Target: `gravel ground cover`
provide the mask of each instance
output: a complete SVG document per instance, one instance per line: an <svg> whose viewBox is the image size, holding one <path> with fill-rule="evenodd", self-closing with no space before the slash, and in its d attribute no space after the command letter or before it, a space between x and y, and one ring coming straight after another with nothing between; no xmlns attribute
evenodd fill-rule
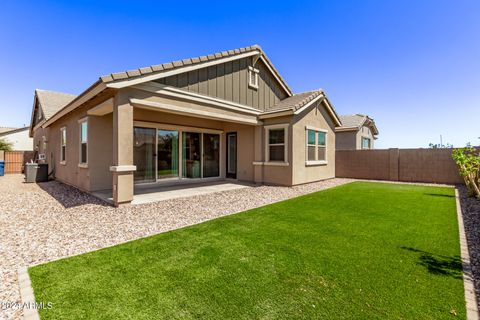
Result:
<svg viewBox="0 0 480 320"><path fill-rule="evenodd" d="M472 270L477 297L480 297L480 200L467 196L467 191L465 186L460 186L458 187L465 229L470 256L471 266L472 264ZM478 305L480 309L480 303Z"/></svg>
<svg viewBox="0 0 480 320"><path fill-rule="evenodd" d="M17 280L17 271L19 267L33 265L87 252L109 246L231 214L305 194L329 188L354 181L350 179L335 179L292 187L258 186L191 197L175 199L141 205L115 208L88 194L66 185L56 182L33 184L24 184L22 175L7 175L0 178L0 319L21 319L22 310L9 304L21 302Z"/></svg>

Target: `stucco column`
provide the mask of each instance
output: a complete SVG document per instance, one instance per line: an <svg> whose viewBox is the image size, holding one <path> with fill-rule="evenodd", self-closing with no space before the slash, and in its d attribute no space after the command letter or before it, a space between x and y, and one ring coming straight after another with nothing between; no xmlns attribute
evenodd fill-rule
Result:
<svg viewBox="0 0 480 320"><path fill-rule="evenodd" d="M130 203L133 199L134 187L134 178L133 174L136 168L133 164L133 107L129 102L128 98L119 93L115 98L113 110L113 159L114 165L110 167L113 178L113 200L116 207L122 204Z"/></svg>
<svg viewBox="0 0 480 320"><path fill-rule="evenodd" d="M259 125L257 125L256 127L255 125L254 142L254 182L257 183L263 183L263 129L264 131L263 126Z"/></svg>

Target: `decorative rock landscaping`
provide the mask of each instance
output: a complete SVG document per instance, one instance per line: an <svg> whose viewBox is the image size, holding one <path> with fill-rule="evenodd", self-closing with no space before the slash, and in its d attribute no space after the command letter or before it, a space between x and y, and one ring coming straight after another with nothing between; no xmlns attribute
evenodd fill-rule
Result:
<svg viewBox="0 0 480 320"><path fill-rule="evenodd" d="M180 198L142 205L114 208L94 197L69 186L54 181L40 184L24 184L22 175L8 175L0 178L0 318L17 319L22 316L21 301L17 272L19 268L91 251L128 241L235 213L309 193L318 191L350 182L350 179L335 179L292 187L257 186L185 198Z"/></svg>

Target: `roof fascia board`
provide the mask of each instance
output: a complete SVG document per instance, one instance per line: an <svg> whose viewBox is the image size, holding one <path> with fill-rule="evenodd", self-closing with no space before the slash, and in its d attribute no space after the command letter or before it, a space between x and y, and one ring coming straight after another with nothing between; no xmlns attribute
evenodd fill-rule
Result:
<svg viewBox="0 0 480 320"><path fill-rule="evenodd" d="M37 103L37 96L36 91L35 91L33 104L32 109L30 125L29 133L29 137L33 138L34 124L33 126L34 122L35 111Z"/></svg>
<svg viewBox="0 0 480 320"><path fill-rule="evenodd" d="M179 98L191 101L209 104L210 105L214 105L219 107L237 112L245 113L253 115L258 115L262 113L259 110L240 104L195 93L186 91L173 87L155 83L144 83L142 84L135 85L131 87L133 88L171 97Z"/></svg>
<svg viewBox="0 0 480 320"><path fill-rule="evenodd" d="M293 96L293 92L289 89L279 77L277 74L277 72L275 72L269 62L265 59L263 55L261 55L260 58L261 61L266 65L270 72L280 84L285 91L288 95L289 96Z"/></svg>
<svg viewBox="0 0 480 320"><path fill-rule="evenodd" d="M262 124L256 118L256 116L251 119L241 117L226 115L208 111L197 110L193 108L183 107L160 103L143 100L141 99L131 98L130 103L134 106L142 108L151 109L164 112L176 114L194 116L202 118L225 121L254 125Z"/></svg>
<svg viewBox="0 0 480 320"><path fill-rule="evenodd" d="M254 50L249 52L243 53L233 56L222 58L217 59L185 67L181 67L166 71L162 71L152 75L148 75L132 79L127 79L109 83L108 82L107 87L112 88L120 89L121 88L159 79L174 75L191 71L203 68L236 60L252 56L261 54L260 50Z"/></svg>
<svg viewBox="0 0 480 320"><path fill-rule="evenodd" d="M358 131L359 129L359 127L339 127L334 130L338 132L349 131Z"/></svg>
<svg viewBox="0 0 480 320"><path fill-rule="evenodd" d="M293 113L296 115L297 115L301 113L312 105L320 99L323 98L325 98L325 96L323 93L319 95L302 107L298 109Z"/></svg>
<svg viewBox="0 0 480 320"><path fill-rule="evenodd" d="M278 117L285 116L289 116L294 114L294 113L293 109L285 109L283 110L278 110L264 113L260 115L259 114L259 119L265 119Z"/></svg>
<svg viewBox="0 0 480 320"><path fill-rule="evenodd" d="M94 97L105 89L106 89L106 85L102 82L97 81L97 83L95 84L80 95L55 114L43 124L43 127L47 127L62 117L75 109L81 105Z"/></svg>

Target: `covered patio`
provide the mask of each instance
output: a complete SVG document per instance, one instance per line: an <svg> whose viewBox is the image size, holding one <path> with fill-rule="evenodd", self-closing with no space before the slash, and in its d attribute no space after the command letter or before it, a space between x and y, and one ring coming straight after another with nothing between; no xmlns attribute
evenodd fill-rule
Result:
<svg viewBox="0 0 480 320"><path fill-rule="evenodd" d="M200 182L190 183L186 183L174 185L163 185L154 183L148 184L139 184L135 185L133 199L131 203L133 205L144 204L167 200L185 197L188 197L213 193L217 192L241 189L255 186L255 184L235 181L236 180L224 180L220 181ZM114 204L113 195L111 190L101 191L91 193L96 197L99 198L111 204Z"/></svg>

